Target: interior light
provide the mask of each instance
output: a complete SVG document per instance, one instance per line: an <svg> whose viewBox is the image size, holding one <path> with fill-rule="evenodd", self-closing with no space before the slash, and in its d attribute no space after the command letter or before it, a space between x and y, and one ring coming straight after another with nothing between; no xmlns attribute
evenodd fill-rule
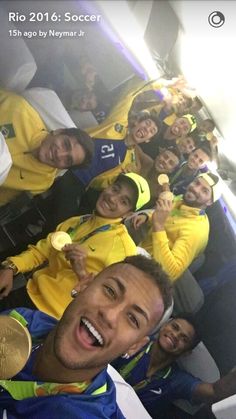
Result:
<svg viewBox="0 0 236 419"><path fill-rule="evenodd" d="M207 161L207 166L210 171L215 172L216 172L218 166L216 161L209 161L208 163Z"/></svg>
<svg viewBox="0 0 236 419"><path fill-rule="evenodd" d="M127 2L123 1L98 1L98 4L107 18L109 22L109 26L111 26L118 36L120 40L125 46L131 52L145 72L146 73L145 78L155 79L160 77L160 73L158 70L150 52L143 38L143 29L138 23L129 7Z"/></svg>

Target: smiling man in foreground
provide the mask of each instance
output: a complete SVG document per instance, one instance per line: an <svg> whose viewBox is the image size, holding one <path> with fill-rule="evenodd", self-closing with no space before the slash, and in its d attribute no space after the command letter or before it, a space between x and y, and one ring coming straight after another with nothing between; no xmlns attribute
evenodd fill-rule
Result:
<svg viewBox="0 0 236 419"><path fill-rule="evenodd" d="M106 371L107 364L117 357L128 352L131 356L149 341L148 335L159 322L165 310L170 304L172 299L170 282L160 266L154 261L141 256L134 256L112 265L105 269L85 287L78 294L73 302L68 306L59 323L53 318L39 311L34 311L27 309L17 309L28 323L28 328L33 338L37 338L37 345L33 345L33 349L27 364L21 372L10 380L0 381L2 388L0 400L0 413L5 410L8 418L49 418L53 419L68 418L124 418L117 405L114 385Z"/></svg>
<svg viewBox="0 0 236 419"><path fill-rule="evenodd" d="M101 192L97 201L94 213L86 216L78 216L67 219L57 227L57 231L67 232L73 242L63 247L62 251L54 248L51 241L52 233L34 245L30 245L26 251L3 262L0 271L0 299L5 297L0 303L0 310L18 307L27 307L41 310L59 319L71 300L71 291L86 273L97 273L106 267L127 257L138 254L136 247L121 219L127 216L147 203L150 198L149 186L145 179L134 173L119 175L113 184ZM44 264L42 268L35 271L25 287L14 290L10 293L12 288L14 275L19 272L23 273L39 267Z"/></svg>

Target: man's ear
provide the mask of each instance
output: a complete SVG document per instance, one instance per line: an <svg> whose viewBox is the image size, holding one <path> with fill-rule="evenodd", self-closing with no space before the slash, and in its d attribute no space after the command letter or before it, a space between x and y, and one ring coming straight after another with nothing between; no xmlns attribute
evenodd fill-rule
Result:
<svg viewBox="0 0 236 419"><path fill-rule="evenodd" d="M95 278L95 274L90 272L91 273L87 273L89 274L85 276L87 277L83 277L80 282L80 291L84 291L88 286L94 279Z"/></svg>
<svg viewBox="0 0 236 419"><path fill-rule="evenodd" d="M95 275L94 273L89 273L81 279L74 287L74 290L81 292L85 290L88 286L94 279Z"/></svg>
<svg viewBox="0 0 236 419"><path fill-rule="evenodd" d="M129 356L132 356L137 352L150 341L150 338L148 336L144 336L142 339L130 347L126 352Z"/></svg>

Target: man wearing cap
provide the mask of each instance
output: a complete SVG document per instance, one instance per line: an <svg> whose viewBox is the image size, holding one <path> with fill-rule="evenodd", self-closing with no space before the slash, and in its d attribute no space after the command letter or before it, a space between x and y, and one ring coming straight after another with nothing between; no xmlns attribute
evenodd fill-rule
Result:
<svg viewBox="0 0 236 419"><path fill-rule="evenodd" d="M53 211L47 211L47 232L52 231L61 221L78 213L78 202L83 201L82 208L86 207L85 212L89 212L90 208L94 208L94 198L100 191L113 183L116 178L120 173L133 172L138 173L145 177L153 164L153 159L143 153L139 146L143 142L154 141L155 134L160 130L161 124L156 116L148 113L144 115L140 115L125 137L122 133L121 138L112 137L108 138L101 132L96 136L96 128L92 134L94 142L94 156L90 165L86 168L77 168L68 170L64 175L57 179L50 196L50 209L53 208Z"/></svg>
<svg viewBox="0 0 236 419"><path fill-rule="evenodd" d="M150 198L149 186L145 179L135 173L121 174L111 186L102 191L97 201L95 211L92 215L69 218L57 227L57 232L68 232L73 243L63 247L63 251L59 251L52 247L52 232L34 246L30 245L26 251L14 257L10 257L2 263L2 269L0 273L0 295L3 299L0 304L0 308L13 308L17 306L23 306L31 308L37 308L55 317L59 318L68 304L71 300L71 291L79 281L83 279L86 275L100 272L104 267L137 253L135 245L126 228L122 223L122 219L147 203ZM34 272L32 278L28 281L27 286L11 292L14 275L19 272L23 273L37 268L43 264L43 268Z"/></svg>
<svg viewBox="0 0 236 419"><path fill-rule="evenodd" d="M209 221L204 209L213 204L220 196L221 190L218 177L210 172L200 175L188 186L184 195L175 197L173 201L165 199L158 199L155 210L149 211L149 228L145 239L141 242L141 246L145 248L162 266L173 281L179 278L197 256L203 252L208 242L209 228ZM142 224L147 222L147 214L134 216L133 224L137 229Z"/></svg>

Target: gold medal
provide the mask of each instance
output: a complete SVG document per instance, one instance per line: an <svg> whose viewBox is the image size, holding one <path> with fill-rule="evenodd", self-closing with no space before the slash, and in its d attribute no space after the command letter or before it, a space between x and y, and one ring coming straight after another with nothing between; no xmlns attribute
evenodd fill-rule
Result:
<svg viewBox="0 0 236 419"><path fill-rule="evenodd" d="M160 174L157 179L158 182L161 186L165 184L169 184L169 177L165 174Z"/></svg>
<svg viewBox="0 0 236 419"><path fill-rule="evenodd" d="M59 251L61 251L63 247L67 244L71 244L72 242L70 235L67 233L62 231L58 231L58 232L53 233L51 237L51 243L54 248Z"/></svg>
<svg viewBox="0 0 236 419"><path fill-rule="evenodd" d="M164 191L160 193L158 199L169 200L167 201L172 201L174 196L172 192L168 191Z"/></svg>
<svg viewBox="0 0 236 419"><path fill-rule="evenodd" d="M0 379L8 379L14 376L22 370L26 363L30 355L32 346L31 337L26 327L22 325L19 321L9 316L5 315L0 316Z"/></svg>

